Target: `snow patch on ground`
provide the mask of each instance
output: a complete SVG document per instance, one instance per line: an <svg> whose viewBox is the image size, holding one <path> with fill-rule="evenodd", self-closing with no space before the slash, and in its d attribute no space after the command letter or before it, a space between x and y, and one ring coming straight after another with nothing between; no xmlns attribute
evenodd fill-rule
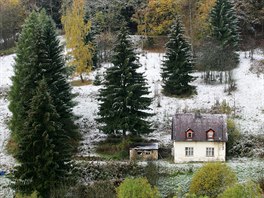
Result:
<svg viewBox="0 0 264 198"><path fill-rule="evenodd" d="M13 69L12 65L13 65L15 61L14 60L15 56L14 54L12 55L4 56L0 56L0 88L10 86L11 84L11 80L10 78L13 74Z"/></svg>
<svg viewBox="0 0 264 198"><path fill-rule="evenodd" d="M15 55L10 55L6 56L0 56L0 170L5 170L10 167L13 167L14 163L14 159L10 156L6 154L5 147L6 144L10 134L10 132L7 125L8 123L8 119L10 118L11 114L8 108L7 92L11 84L11 80L10 78L13 74L13 69L12 65L14 64L14 59Z"/></svg>
<svg viewBox="0 0 264 198"><path fill-rule="evenodd" d="M10 132L8 128L7 123L11 115L10 111L8 109L8 105L7 94L9 87L11 84L11 80L10 78L13 74L13 69L12 65L14 64L14 59L15 55L11 55L7 56L0 56L0 171L4 171L2 172L7 173L12 169L15 164L15 162L14 158L6 153L5 146L9 138L10 134ZM0 176L0 197L12 198L14 196L14 192L10 187L10 179L9 179L4 176Z"/></svg>

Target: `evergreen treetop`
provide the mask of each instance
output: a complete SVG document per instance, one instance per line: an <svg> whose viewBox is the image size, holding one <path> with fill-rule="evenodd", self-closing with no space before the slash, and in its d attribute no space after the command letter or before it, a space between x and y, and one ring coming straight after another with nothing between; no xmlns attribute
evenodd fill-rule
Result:
<svg viewBox="0 0 264 198"><path fill-rule="evenodd" d="M140 66L132 45L128 38L128 31L123 27L118 36L117 44L114 49L115 53L112 60L113 66L107 70L105 80L103 84L104 86L100 91L99 99L100 103L99 112L100 118L97 119L102 125L101 130L106 133L116 135L121 134L125 136L127 131L134 135L138 135L151 132L151 126L149 122L144 119L150 116L151 114L145 111L150 109L149 107L151 100L147 96L149 93L146 81L142 73L137 72L137 70Z"/></svg>
<svg viewBox="0 0 264 198"><path fill-rule="evenodd" d="M27 117L27 112L29 109L29 105L36 90L38 81L44 76L49 87L51 96L54 100L54 104L63 124L63 128L72 140L73 143L76 143L75 150L79 139L79 134L74 123L75 118L72 111L74 104L72 100L73 96L71 93L71 88L66 78L66 70L64 60L62 54L62 48L59 43L55 29L54 24L50 18L43 11L40 13L32 12L26 21L18 42L17 53L14 68L15 74L12 78L12 86L9 95L10 103L9 108L13 115L11 119L10 126L14 140L18 143L24 132L23 125Z"/></svg>
<svg viewBox="0 0 264 198"><path fill-rule="evenodd" d="M238 47L239 38L238 27L238 22L235 11L232 4L229 0L217 0L215 5L212 10L210 14L210 21L212 32L212 36L218 40L223 48L228 48L236 50Z"/></svg>
<svg viewBox="0 0 264 198"><path fill-rule="evenodd" d="M193 61L192 57L191 48L189 44L184 36L184 32L181 23L179 19L177 19L171 29L171 32L169 36L169 40L166 45L166 49L165 60L162 66L162 73L164 93L170 95L175 95L179 96L183 95L187 95L187 96L192 94L195 88L191 85L189 83L193 81L194 77L189 74L193 71Z"/></svg>

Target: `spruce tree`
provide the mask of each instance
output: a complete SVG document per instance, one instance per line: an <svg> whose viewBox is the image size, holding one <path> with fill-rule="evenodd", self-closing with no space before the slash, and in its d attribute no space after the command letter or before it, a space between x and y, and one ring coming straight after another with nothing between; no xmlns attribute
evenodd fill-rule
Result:
<svg viewBox="0 0 264 198"><path fill-rule="evenodd" d="M59 43L53 22L44 12L39 13L33 12L26 21L18 42L17 50L14 68L15 74L12 78L12 85L9 95L10 103L9 108L13 115L10 123L10 127L14 141L18 143L25 133L24 124L27 119L27 113L30 107L30 102L36 90L38 81L44 76L46 80L58 114L63 125L63 130L65 134L71 138L71 145L68 146L76 150L80 136L74 123L75 118L72 111L74 104L72 100L73 96L71 93L71 88L66 78L66 69L62 55L63 49Z"/></svg>
<svg viewBox="0 0 264 198"><path fill-rule="evenodd" d="M215 5L212 10L210 14L210 21L212 32L212 37L218 40L219 41L222 48L236 50L238 47L239 36L238 29L238 21L236 15L236 13L233 7L233 6L229 0L217 0Z"/></svg>
<svg viewBox="0 0 264 198"><path fill-rule="evenodd" d="M193 70L193 66L191 50L190 46L184 36L184 32L181 23L178 18L171 29L171 32L169 36L169 40L166 46L166 50L165 59L162 66L162 72L163 84L164 93L169 95L182 96L182 95L186 96L191 95L196 88L188 83L193 82L194 78L190 74Z"/></svg>
<svg viewBox="0 0 264 198"><path fill-rule="evenodd" d="M112 60L113 66L107 70L106 76L103 84L104 88L100 89L99 100L99 115L98 122L102 124L101 129L104 133L118 135L122 134L124 138L129 131L132 135L138 135L151 132L151 126L149 122L144 119L148 117L152 114L145 112L150 109L149 107L151 100L147 96L149 93L145 78L142 73L136 72L140 65L131 43L128 38L128 33L126 29L122 28L118 36L117 44L114 49L114 55Z"/></svg>
<svg viewBox="0 0 264 198"><path fill-rule="evenodd" d="M64 182L67 177L70 166L70 159L71 154L68 146L70 138L64 134L63 125L54 105L51 95L49 91L47 82L43 78L40 82L30 103L30 107L27 113L28 114L27 119L24 124L24 131L23 136L19 142L19 150L15 157L20 161L20 165L16 167L15 171L16 185L16 189L24 193L29 194L36 190L40 197L50 197L50 191L59 187Z"/></svg>
<svg viewBox="0 0 264 198"><path fill-rule="evenodd" d="M36 189L44 198L53 186L55 188L59 183L63 182L67 175L69 163L68 163L78 146L79 134L77 128L74 123L75 117L72 112L74 104L72 100L71 88L66 78L66 70L62 54L63 50L59 43L53 22L43 11L40 13L33 12L27 19L18 42L17 53L14 68L15 74L12 78L13 83L9 95L10 103L9 108L13 115L10 122L11 134L15 142L18 146L17 152L15 156L21 164L17 169L15 176L17 185L22 192L31 192ZM43 78L45 79L44 85L38 85Z"/></svg>
<svg viewBox="0 0 264 198"><path fill-rule="evenodd" d="M38 24L38 20L37 13L33 12L28 18L25 23L21 34L18 43L15 61L14 70L14 75L12 78L12 85L9 94L10 103L9 108L12 113L12 117L10 122L10 126L12 134L12 136L16 142L20 139L24 122L26 119L26 112L29 108L29 101L32 95L31 81L28 83L31 73L30 68L35 69L35 64L36 66L38 61L37 52L37 40L39 40L39 36L40 28Z"/></svg>
<svg viewBox="0 0 264 198"><path fill-rule="evenodd" d="M219 71L220 71L219 79L222 84L224 78L226 83L230 84L228 90L232 90L235 89L234 81L232 78L232 72L225 72L225 76L223 79L223 71L230 71L236 67L239 61L239 57L236 51L238 48L239 37L238 28L238 22L235 11L232 4L229 0L216 0L215 6L212 9L209 18L210 23L211 27L211 34L207 40L209 45L213 46L214 50L203 53L203 60L209 60L204 63L209 62L211 66L210 70ZM210 75L210 71L206 73ZM206 45L204 49L208 48ZM204 65L207 67L209 65Z"/></svg>

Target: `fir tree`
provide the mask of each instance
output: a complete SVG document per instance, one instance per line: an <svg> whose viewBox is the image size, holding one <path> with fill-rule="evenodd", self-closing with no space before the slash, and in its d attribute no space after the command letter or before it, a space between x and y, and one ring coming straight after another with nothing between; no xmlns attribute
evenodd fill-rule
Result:
<svg viewBox="0 0 264 198"><path fill-rule="evenodd" d="M211 35L207 38L204 46L203 55L201 59L201 63L210 70L207 72L207 76L213 76L209 74L211 70L216 71L220 71L219 78L220 83L222 83L224 78L225 80L224 82L229 84L229 90L235 89L234 81L232 78L232 72L225 72L223 78L223 71L230 71L236 67L240 58L236 52L238 48L239 35L238 30L238 21L233 6L229 0L216 0L215 6L212 9L209 19L211 27ZM210 82L208 78L206 76L207 81ZM207 50L211 48L210 47L214 50Z"/></svg>
<svg viewBox="0 0 264 198"><path fill-rule="evenodd" d="M140 66L137 58L131 43L128 39L127 29L123 28L122 29L118 36L118 42L114 49L115 53L112 60L113 66L107 70L107 73L103 84L104 86L100 91L99 99L100 103L99 112L100 118L98 118L98 122L102 124L101 130L108 134L113 134L117 135L121 134L125 137L127 131L134 135L138 135L151 132L151 126L149 122L144 119L152 115L145 111L150 109L149 106L152 100L146 96L149 94L146 82L143 76L143 74L136 71Z"/></svg>
<svg viewBox="0 0 264 198"><path fill-rule="evenodd" d="M166 45L166 49L165 60L162 67L162 75L164 86L163 84L164 94L179 96L184 95L191 95L196 88L188 83L193 82L194 78L189 74L193 71L193 67L191 49L189 44L184 37L184 32L179 19L177 19L175 23L172 27L168 42Z"/></svg>
<svg viewBox="0 0 264 198"><path fill-rule="evenodd" d="M71 88L66 78L66 70L62 54L62 48L59 43L53 22L44 12L39 13L33 12L29 17L26 22L18 42L17 55L14 66L15 74L12 78L13 84L9 94L10 104L9 108L13 115L11 119L10 126L12 133L12 137L18 146L18 150L15 156L21 164L16 173L17 184L22 192L31 192L36 189L44 198L45 192L49 193L51 186L55 188L58 183L62 182L68 171L68 162L78 146L79 134L77 128L74 123L75 117L72 112L74 104L72 100ZM38 82L45 78L45 85L40 86Z"/></svg>
<svg viewBox="0 0 264 198"><path fill-rule="evenodd" d="M229 0L217 0L215 5L212 10L210 14L210 21L212 32L212 37L213 37L218 40L223 48L236 50L238 46L239 37L238 28L238 22L235 11L233 8L233 6Z"/></svg>
<svg viewBox="0 0 264 198"><path fill-rule="evenodd" d="M28 114L27 119L24 124L24 132L19 143L19 150L16 157L22 165L17 166L15 172L16 184L17 190L27 194L37 191L40 197L50 197L51 190L60 186L67 176L71 164L69 163L71 154L68 147L70 138L65 133L63 129L63 124L54 104L45 79L40 81L40 82L30 104L30 108L27 113Z"/></svg>
<svg viewBox="0 0 264 198"><path fill-rule="evenodd" d="M72 111L74 104L72 100L73 96L71 93L71 88L66 78L66 69L62 55L63 50L59 43L53 22L50 18L46 16L45 12L41 12L40 14L33 12L27 19L18 42L17 53L14 68L15 74L12 78L13 83L9 95L10 103L9 108L13 115L11 119L10 126L12 132L12 136L17 144L23 136L25 131L24 124L27 119L27 113L30 107L30 102L36 90L37 84L42 78L44 76L48 84L51 96L53 98L57 113L59 114L61 122L63 123L63 128L65 135L67 135L71 138L72 142L70 146L73 150L77 148L79 138L79 134L74 123L75 118Z"/></svg>

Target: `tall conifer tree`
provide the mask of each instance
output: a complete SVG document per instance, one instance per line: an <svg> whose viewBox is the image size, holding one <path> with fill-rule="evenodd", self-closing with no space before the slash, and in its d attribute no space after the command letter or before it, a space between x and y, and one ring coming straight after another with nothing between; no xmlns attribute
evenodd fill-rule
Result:
<svg viewBox="0 0 264 198"><path fill-rule="evenodd" d="M50 197L50 192L61 184L66 179L71 164L69 163L71 154L68 146L70 138L64 133L63 126L59 115L56 110L45 79L40 81L36 91L30 103L30 108L27 113L28 114L27 119L24 124L25 131L19 143L19 150L16 157L22 165L17 166L15 173L17 191L18 190L24 193L31 193L36 190L41 197Z"/></svg>
<svg viewBox="0 0 264 198"><path fill-rule="evenodd" d="M59 43L53 22L50 18L46 16L45 12L41 12L40 14L33 12L26 21L18 43L17 52L14 68L15 74L12 78L13 83L9 95L10 103L9 108L13 115L11 119L10 126L12 132L12 136L18 144L25 131L23 128L24 124L27 119L27 112L29 109L30 102L35 92L38 81L45 77L50 91L51 96L54 100L54 104L62 122L64 133L71 138L72 146L73 150L77 148L79 138L80 138L77 128L74 123L75 118L72 111L74 104L72 100L73 96L71 93L71 88L66 78L66 70L62 54L63 50Z"/></svg>
<svg viewBox="0 0 264 198"><path fill-rule="evenodd" d="M184 95L191 95L196 88L188 83L193 82L194 78L190 74L193 70L193 66L191 50L190 45L184 37L184 32L181 24L178 18L173 26L172 26L170 35L169 36L169 40L166 45L166 49L165 60L162 67L162 75L164 86L163 84L164 94L179 96Z"/></svg>
<svg viewBox="0 0 264 198"><path fill-rule="evenodd" d="M212 36L219 41L221 45L223 48L236 50L238 47L239 36L238 29L238 21L236 15L236 13L233 7L233 6L229 0L217 0L215 5L212 10L210 14L210 21L212 32Z"/></svg>
<svg viewBox="0 0 264 198"><path fill-rule="evenodd" d="M59 43L53 22L43 11L39 13L34 12L30 15L25 24L18 42L17 53L14 68L15 74L12 78L13 83L9 95L10 103L9 108L13 115L10 124L13 139L18 146L18 150L15 156L21 164L16 175L17 181L25 181L26 187L20 189L25 192L28 191L36 190L43 195L43 191L49 190L52 185L63 181L61 178L65 177L68 170L67 163L77 149L78 143L80 136L77 128L74 123L75 117L72 111L74 104L72 100L71 88L66 78L66 70L62 54L63 50ZM45 85L40 86L38 82L45 78Z"/></svg>
<svg viewBox="0 0 264 198"><path fill-rule="evenodd" d="M115 53L112 60L113 66L107 70L107 73L105 79L104 86L100 91L99 101L100 103L99 112L100 118L98 118L98 122L102 124L101 130L108 134L123 135L125 138L127 131L134 135L138 135L151 132L151 126L149 122L144 119L148 117L152 114L145 112L150 109L149 107L151 100L147 96L149 93L145 78L144 78L142 73L137 72L137 70L140 66L132 45L128 38L128 31L123 27L118 36L117 44L114 49Z"/></svg>

